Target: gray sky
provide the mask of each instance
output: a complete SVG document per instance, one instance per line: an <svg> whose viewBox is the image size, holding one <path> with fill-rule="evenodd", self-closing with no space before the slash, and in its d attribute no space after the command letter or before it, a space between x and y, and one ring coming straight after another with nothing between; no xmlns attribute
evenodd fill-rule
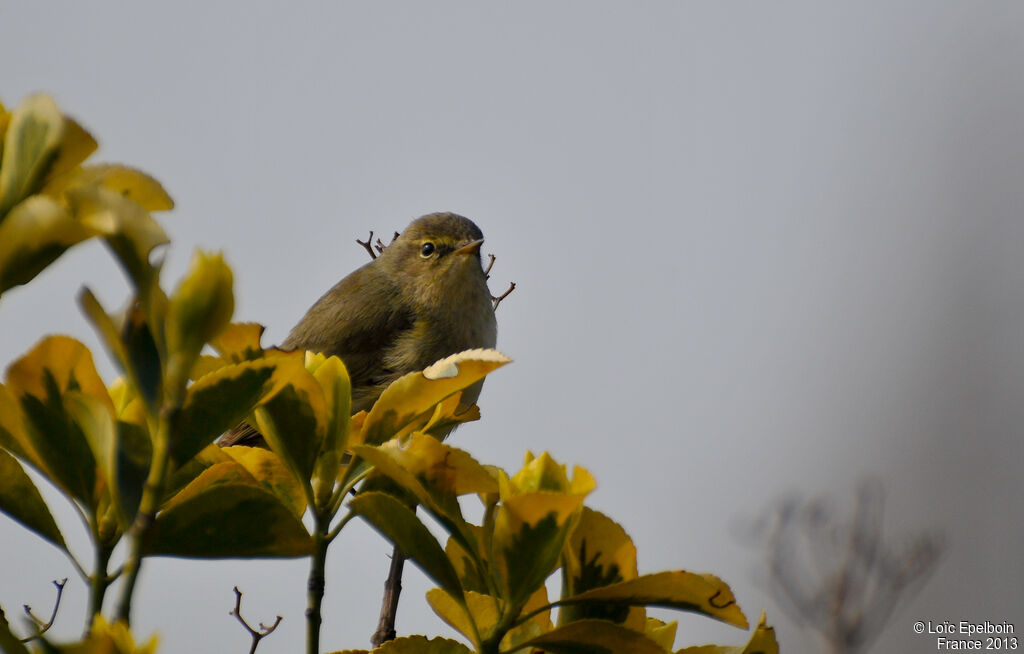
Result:
<svg viewBox="0 0 1024 654"><path fill-rule="evenodd" d="M848 494L869 473L887 486L887 536L896 544L931 526L944 529L950 547L934 577L889 623L875 652L930 651L935 642L910 630L914 620L1007 620L1024 630L1021 426L1024 422L1024 4L921 1L898 3L433 3L246 4L8 3L0 8L0 96L9 107L34 90L48 91L101 141L96 160L131 163L160 178L179 206L162 220L173 239L163 283L173 287L196 247L224 250L236 273L236 318L268 324L268 343L278 342L320 294L367 258L353 239L400 229L419 214L450 209L476 220L498 258L490 283L498 293L513 279L519 287L499 310L499 347L516 361L490 377L481 399L484 419L454 436L481 461L516 470L527 448L588 468L600 483L589 504L622 522L638 546L641 572L673 568L715 572L730 583L751 620L765 607L787 652L808 652L818 642L789 621L755 583L757 553L737 538L735 525L788 492ZM165 651L244 651L248 638L229 616L235 583L245 592L244 613L254 621L286 618L260 654L294 651L302 641L306 562L149 562L137 599L137 632L161 632ZM127 299L126 283L101 246L92 243L71 252L32 285L5 295L0 306L0 363L12 362L44 333L71 332L92 346L109 381L113 372L73 299L85 283L111 308ZM375 620L389 549L366 525L353 523L335 546L329 565L324 650L365 646ZM0 603L13 615L21 604L49 607L52 578L74 575L66 561L40 540L0 516ZM428 583L410 573L399 618L400 631L452 635L421 599ZM742 642L742 632L681 613L678 644ZM73 578L55 632L77 635L87 590ZM67 510L58 516L71 541L82 544L79 526Z"/></svg>

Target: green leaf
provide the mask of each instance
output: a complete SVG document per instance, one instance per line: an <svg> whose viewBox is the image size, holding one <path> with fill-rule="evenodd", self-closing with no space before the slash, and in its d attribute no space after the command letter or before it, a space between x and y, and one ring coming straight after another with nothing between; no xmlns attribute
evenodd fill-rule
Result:
<svg viewBox="0 0 1024 654"><path fill-rule="evenodd" d="M0 294L15 286L27 283L60 256L68 248L92 236L93 232L71 217L67 211L54 200L45 196L37 195L28 198L14 207L0 225Z"/></svg>
<svg viewBox="0 0 1024 654"><path fill-rule="evenodd" d="M98 399L113 414L113 403L94 366L90 351L80 342L65 336L52 336L44 339L27 354L10 366L7 373L8 389L20 405L24 430L14 435L27 461L39 467L40 471L72 496L93 508L97 507L96 462L81 428L72 418L64 404L64 394L75 391Z"/></svg>
<svg viewBox="0 0 1024 654"><path fill-rule="evenodd" d="M3 608L0 608L0 650L6 654L30 654L28 648L21 642L20 638L11 632L9 624L4 616Z"/></svg>
<svg viewBox="0 0 1024 654"><path fill-rule="evenodd" d="M46 467L36 454L25 432L20 406L14 394L4 385L0 383L0 446L21 458L28 461L37 469L41 471Z"/></svg>
<svg viewBox="0 0 1024 654"><path fill-rule="evenodd" d="M441 547L429 530L415 515L413 511L391 496L381 492L370 492L359 494L349 502L349 508L362 516L412 560L436 583L452 597L459 598L463 596L457 573Z"/></svg>
<svg viewBox="0 0 1024 654"><path fill-rule="evenodd" d="M8 453L0 448L0 510L29 529L60 548L66 549L66 544L52 515L37 488L18 462Z"/></svg>
<svg viewBox="0 0 1024 654"><path fill-rule="evenodd" d="M398 379L385 389L366 417L357 442L374 445L384 442L394 436L407 424L428 411L432 411L438 402L480 380L490 372L511 361L497 350L475 349L455 354L439 361L420 372L410 373Z"/></svg>
<svg viewBox="0 0 1024 654"><path fill-rule="evenodd" d="M763 612L759 623L747 644L740 646L728 646L708 645L689 647L678 650L676 654L779 654L779 647L774 632L774 628L766 625L766 617Z"/></svg>
<svg viewBox="0 0 1024 654"><path fill-rule="evenodd" d="M13 111L4 138L2 163L0 167L0 220L21 200L38 191L46 174L56 155L64 128L64 120L55 102L48 95L34 94L22 101Z"/></svg>
<svg viewBox="0 0 1024 654"><path fill-rule="evenodd" d="M561 600L555 604L574 604L583 603L616 604L634 606L656 606L700 613L744 629L748 627L747 620L738 606L729 586L714 575L692 573L684 571L670 571L652 574L586 591Z"/></svg>
<svg viewBox="0 0 1024 654"><path fill-rule="evenodd" d="M480 464L466 451L449 446L426 434L417 432L403 439L389 441L376 447L360 446L354 448L355 453L373 463L378 471L389 476L397 483L415 496L428 508L448 517L460 516L456 497L472 493L493 493L498 491L498 483L486 468Z"/></svg>
<svg viewBox="0 0 1024 654"><path fill-rule="evenodd" d="M522 644L522 647L532 647L541 649L550 654L620 654L628 652L630 654L665 654L665 650L642 633L602 620L581 620L557 628Z"/></svg>
<svg viewBox="0 0 1024 654"><path fill-rule="evenodd" d="M68 411L85 436L104 479L122 529L127 529L133 520L138 509L152 454L152 445L147 431L141 426L115 418L103 401L95 397L72 391L65 394L65 404Z"/></svg>
<svg viewBox="0 0 1024 654"><path fill-rule="evenodd" d="M373 650L373 654L474 654L471 650L461 643L453 640L437 637L428 639L424 636L417 635L408 637L401 637L387 642ZM331 654L370 654L370 650L341 650Z"/></svg>
<svg viewBox="0 0 1024 654"><path fill-rule="evenodd" d="M584 507L579 520L572 532L565 554L565 565L564 569L566 595L572 595L637 577L636 549L632 541L620 525L601 513ZM642 609L620 604L602 605L594 603L564 606L558 615L560 624L586 618L605 619L636 629L643 629L644 617Z"/></svg>
<svg viewBox="0 0 1024 654"><path fill-rule="evenodd" d="M483 593L488 590L487 586L480 569L486 566L482 561L478 561L479 555L470 553L459 543L459 539L451 536L446 544L445 551L457 572L462 586L465 590ZM481 528L470 524L469 528L474 532L472 542L480 542L481 538L480 534Z"/></svg>
<svg viewBox="0 0 1024 654"><path fill-rule="evenodd" d="M41 192L56 198L78 170L80 164L84 161L97 149L98 145L94 138L80 125L74 120L64 115L62 135L55 158L47 171L45 184Z"/></svg>
<svg viewBox="0 0 1024 654"><path fill-rule="evenodd" d="M463 518L457 497L471 493L493 493L497 491L497 482L486 468L477 462L465 451L451 447L426 434L416 432L403 439L394 439L376 447L360 446L352 448L356 455L373 464L378 473L386 475L402 488L411 494L435 517L466 551L475 552L479 550L475 534L469 525Z"/></svg>
<svg viewBox="0 0 1024 654"><path fill-rule="evenodd" d="M257 426L270 447L288 466L303 485L311 488L311 479L315 463L323 442L326 428L326 402L323 389L314 377L305 368L299 359L274 357L271 361L278 361L281 366L288 366L289 376L279 391L258 407L254 413Z"/></svg>
<svg viewBox="0 0 1024 654"><path fill-rule="evenodd" d="M102 340L123 371L146 402L151 414L155 414L158 408L162 378L162 365L155 341L139 305L134 302L126 313L123 326L119 331L112 319L89 289L85 287L79 295L79 301L86 315L92 323Z"/></svg>
<svg viewBox="0 0 1024 654"><path fill-rule="evenodd" d="M117 430L117 443L115 475L118 495L123 512L129 523L122 526L127 529L131 520L137 513L140 504L152 457L152 442L147 429L137 424L119 419L116 424Z"/></svg>
<svg viewBox="0 0 1024 654"><path fill-rule="evenodd" d="M531 524L514 518L506 506L501 505L497 508L492 548L495 558L495 566L500 577L509 603L516 611L539 588L558 566L560 554L570 527L570 522L559 522L555 512L548 513L546 517Z"/></svg>
<svg viewBox="0 0 1024 654"><path fill-rule="evenodd" d="M295 557L309 555L312 550L312 542L301 521L292 510L250 475L242 465L231 461L212 465L175 496L157 516L146 554L204 558Z"/></svg>
<svg viewBox="0 0 1024 654"><path fill-rule="evenodd" d="M347 447L350 428L351 400L351 383L347 370L340 358L334 356L312 355L315 367L312 371L313 376L322 388L325 405L326 428L320 454L316 461L316 470L318 493L317 502L322 505L328 502L339 474L341 463Z"/></svg>
<svg viewBox="0 0 1024 654"><path fill-rule="evenodd" d="M171 455L175 466L181 466L223 433L241 422L255 406L280 386L283 373L279 369L275 360L265 359L226 366L204 376L188 387L184 404L172 422Z"/></svg>
<svg viewBox="0 0 1024 654"><path fill-rule="evenodd" d="M241 466L258 482L267 490L274 494L297 517L301 517L307 505L302 486L276 454L263 448L240 446L225 447L221 451Z"/></svg>
<svg viewBox="0 0 1024 654"><path fill-rule="evenodd" d="M220 254L212 255L197 251L185 278L170 297L167 311L165 336L168 351L167 382L170 389L183 388L189 378L189 374L203 346L220 333L229 323L234 307L233 284L233 273Z"/></svg>
<svg viewBox="0 0 1024 654"><path fill-rule="evenodd" d="M64 404L68 413L84 435L102 476L106 481L115 509L118 513L118 522L122 525L128 524L129 519L120 500L117 471L118 457L118 432L114 415L109 405L98 398L74 391L68 391L64 397Z"/></svg>

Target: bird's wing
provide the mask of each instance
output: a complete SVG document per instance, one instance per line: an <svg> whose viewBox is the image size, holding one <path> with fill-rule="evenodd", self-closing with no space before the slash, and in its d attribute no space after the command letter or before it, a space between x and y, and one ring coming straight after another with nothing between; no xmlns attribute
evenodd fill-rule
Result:
<svg viewBox="0 0 1024 654"><path fill-rule="evenodd" d="M339 356L345 362L354 388L368 385L393 372L382 369L385 350L414 325L413 313L403 302L393 281L371 262L342 280L319 299L293 329L281 346L286 349L305 349Z"/></svg>

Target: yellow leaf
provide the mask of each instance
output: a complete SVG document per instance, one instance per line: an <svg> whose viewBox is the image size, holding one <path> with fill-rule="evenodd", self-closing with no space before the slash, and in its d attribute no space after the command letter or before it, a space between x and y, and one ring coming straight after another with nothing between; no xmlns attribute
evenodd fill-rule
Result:
<svg viewBox="0 0 1024 654"><path fill-rule="evenodd" d="M45 184L41 192L55 198L59 196L70 180L74 178L80 164L88 158L97 148L97 142L84 128L71 118L64 116L64 128L54 161L47 172Z"/></svg>
<svg viewBox="0 0 1024 654"><path fill-rule="evenodd" d="M578 575L583 566L588 567L600 577L605 580L605 584L637 578L637 550L631 539L620 525L602 513L588 508L584 508L581 518L570 537L571 569ZM573 592L585 589L574 585Z"/></svg>
<svg viewBox="0 0 1024 654"><path fill-rule="evenodd" d="M301 517L306 508L306 501L302 486L284 465L276 454L266 449L242 446L233 446L220 449L229 458L240 465L260 484L279 498L292 512L297 517Z"/></svg>
<svg viewBox="0 0 1024 654"><path fill-rule="evenodd" d="M10 114L6 109L2 102L0 102L0 154L2 154L2 149L10 119Z"/></svg>
<svg viewBox="0 0 1024 654"><path fill-rule="evenodd" d="M652 640L660 645L665 651L669 652L673 651L677 628L677 621L667 623L655 618L647 617L644 629L645 635Z"/></svg>
<svg viewBox="0 0 1024 654"><path fill-rule="evenodd" d="M450 537L445 547L445 553L456 571L462 586L466 590L470 590L478 592L483 592L487 590L486 585L476 564L479 555L470 555L463 545L455 537ZM467 530L471 532L473 537L470 541L480 543L482 535L482 527L474 525L467 525Z"/></svg>
<svg viewBox="0 0 1024 654"><path fill-rule="evenodd" d="M667 571L642 576L629 580L591 589L560 600L562 604L594 603L611 605L615 604L637 606L658 606L702 613L741 628L748 628L747 620L736 603L734 595L728 585L716 576L708 574L697 574L684 571Z"/></svg>
<svg viewBox="0 0 1024 654"><path fill-rule="evenodd" d="M747 644L739 646L728 646L708 645L688 647L678 650L676 654L779 654L779 647L774 632L774 628L766 624L766 617L763 612L759 623Z"/></svg>
<svg viewBox="0 0 1024 654"><path fill-rule="evenodd" d="M53 199L35 194L15 206L0 225L0 294L14 286L27 283L70 247L92 236L94 232L72 218L70 214Z"/></svg>
<svg viewBox="0 0 1024 654"><path fill-rule="evenodd" d="M21 394L27 394L40 398L46 398L50 381L63 393L72 388L101 400L113 412L113 403L102 380L96 370L89 349L82 343L70 337L57 335L44 338L32 350L9 367L7 373L7 382L10 388Z"/></svg>
<svg viewBox="0 0 1024 654"><path fill-rule="evenodd" d="M144 644L137 645L126 623L119 621L111 625L101 615L97 614L94 619L90 632L85 641L72 650L79 654L78 650L80 646L80 654L151 654L155 654L158 643L158 639L156 635L151 636Z"/></svg>
<svg viewBox="0 0 1024 654"><path fill-rule="evenodd" d="M13 207L26 197L38 191L58 149L64 128L64 120L55 102L48 95L35 94L27 97L13 111L5 133L3 157L0 167L0 220Z"/></svg>
<svg viewBox="0 0 1024 654"><path fill-rule="evenodd" d="M545 452L536 458L528 451L524 467L510 479L510 484L502 491L509 494L542 491L565 492L582 495L588 494L596 487L596 483L588 471L580 467L575 467L573 477L571 481L567 475L565 465L558 464Z"/></svg>
<svg viewBox="0 0 1024 654"><path fill-rule="evenodd" d="M158 331L162 327L167 300L157 282L161 262L152 262L151 258L154 248L168 242L168 237L162 228L143 207L112 190L95 185L70 187L64 195L70 213L84 225L104 236L136 288L140 303L149 320ZM162 333L154 334L158 343L163 343Z"/></svg>
<svg viewBox="0 0 1024 654"><path fill-rule="evenodd" d="M386 642L378 648L373 650L372 654L474 654L464 645L454 640L437 637L429 639L423 636L416 636L402 637ZM333 652L332 654L370 654L369 650L345 650Z"/></svg>
<svg viewBox="0 0 1024 654"><path fill-rule="evenodd" d="M636 548L622 527L603 514L585 507L570 536L563 554L565 569L565 594L572 595L595 588L631 579L637 578ZM645 610L641 607L618 605L577 604L563 607L559 618L562 623L585 618L607 619L637 630L643 630L645 622Z"/></svg>
<svg viewBox="0 0 1024 654"><path fill-rule="evenodd" d="M174 202L157 180L144 172L127 166L112 164L96 164L83 167L70 183L77 185L97 185L110 190L134 202L147 211L171 210L174 206Z"/></svg>
<svg viewBox="0 0 1024 654"><path fill-rule="evenodd" d="M572 495L553 492L537 492L512 496L503 501L502 506L519 521L532 527L553 514L557 525L563 525L582 505L584 497L579 495Z"/></svg>
<svg viewBox="0 0 1024 654"><path fill-rule="evenodd" d="M317 503L322 506L327 503L333 491L347 446L350 431L351 383L347 370L341 360L335 356L323 358L312 372L314 377L323 390L325 402L326 429L321 453L317 459L315 470L316 481L315 490Z"/></svg>
<svg viewBox="0 0 1024 654"><path fill-rule="evenodd" d="M664 649L640 632L607 621L589 619L570 623L556 628L524 643L527 647L531 646L553 654L565 654L581 652L608 654L616 653L641 654L664 654Z"/></svg>
<svg viewBox="0 0 1024 654"><path fill-rule="evenodd" d="M471 493L483 493L496 491L496 482L488 470L463 450L449 446L426 434L417 432L402 440L391 440L375 448L359 447L357 453L374 463L380 471L395 479L401 485L419 497L423 495L415 487L421 484L439 493L459 496ZM408 476L418 479L417 483L405 482Z"/></svg>
<svg viewBox="0 0 1024 654"><path fill-rule="evenodd" d="M385 389L368 414L359 437L355 442L376 445L391 438L413 419L433 409L438 402L478 381L497 368L512 361L496 350L474 349L455 354L440 360L422 371L410 373L398 379Z"/></svg>
<svg viewBox="0 0 1024 654"><path fill-rule="evenodd" d="M465 593L466 606L464 607L441 588L435 588L428 591L426 595L429 604L436 614L457 631L479 647L479 643L482 638L487 638L499 619L499 613L495 598L484 594L470 591Z"/></svg>
<svg viewBox="0 0 1024 654"><path fill-rule="evenodd" d="M22 430L14 436L27 455L26 459L72 496L94 509L100 500L100 488L97 484L96 464L90 446L79 425L74 421L65 404L70 393L78 393L95 398L105 411L113 415L113 403L93 364L90 352L83 344L67 336L50 336L42 340L27 354L10 366L7 372L7 388L21 408Z"/></svg>
<svg viewBox="0 0 1024 654"><path fill-rule="evenodd" d="M248 322L250 323L231 323L209 343L223 358L235 363L262 357L263 353L261 338L265 328L261 324Z"/></svg>
<svg viewBox="0 0 1024 654"><path fill-rule="evenodd" d="M516 475L510 478L503 474L499 474L499 490L503 505L516 519L530 525L535 525L550 514L554 513L558 524L562 524L581 507L584 499L596 485L590 473L581 467L575 467L572 480L567 476L565 466L557 464L546 452L536 458L528 453L525 465Z"/></svg>
<svg viewBox="0 0 1024 654"><path fill-rule="evenodd" d="M37 487L19 463L5 450L0 447L0 510L29 529L60 548L66 549L65 541Z"/></svg>
<svg viewBox="0 0 1024 654"><path fill-rule="evenodd" d="M220 254L211 255L197 250L187 275L169 299L166 323L166 338L168 350L168 383L172 388L179 385L183 388L188 379L191 369L204 345L220 333L229 323L234 307L233 284L233 273Z"/></svg>
<svg viewBox="0 0 1024 654"><path fill-rule="evenodd" d="M232 459L211 466L202 472L183 489L168 501L157 516L151 540L147 545L150 554L208 558L243 557L292 557L309 555L312 544L304 525L280 497L251 475L245 467Z"/></svg>
<svg viewBox="0 0 1024 654"><path fill-rule="evenodd" d="M502 651L511 650L554 629L551 617L551 610L547 609L539 612L524 623L509 631L500 643ZM527 601L521 610L520 615L529 614L548 605L547 587L542 585L537 590Z"/></svg>
<svg viewBox="0 0 1024 654"><path fill-rule="evenodd" d="M323 389L311 373L295 357L283 358L271 357L265 360L276 363L279 368L289 370L287 381L279 391L255 409L254 414L256 426L272 450L276 452L304 485L310 485L316 460L321 450L327 427L326 401Z"/></svg>

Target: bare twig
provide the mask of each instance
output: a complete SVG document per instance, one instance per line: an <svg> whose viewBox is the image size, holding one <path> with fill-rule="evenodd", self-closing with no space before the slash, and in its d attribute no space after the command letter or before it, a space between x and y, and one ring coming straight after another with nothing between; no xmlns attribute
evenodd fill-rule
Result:
<svg viewBox="0 0 1024 654"><path fill-rule="evenodd" d="M377 255L372 246L374 232L371 230L368 238L366 242L356 239L356 242L360 245L364 247L371 257L371 259L376 259Z"/></svg>
<svg viewBox="0 0 1024 654"><path fill-rule="evenodd" d="M234 590L236 597L235 607L229 614L235 616L252 638L252 643L248 654L254 654L261 639L265 637L274 631L283 619L280 615L276 616L275 622L269 627L262 622L259 623L260 631L253 629L241 615L240 609L242 596L242 592L235 585Z"/></svg>
<svg viewBox="0 0 1024 654"><path fill-rule="evenodd" d="M495 312L500 303L514 291L517 285L513 282L510 282L509 288L501 295L496 297L492 295L493 309Z"/></svg>
<svg viewBox="0 0 1024 654"><path fill-rule="evenodd" d="M492 254L487 254L489 262L484 271L485 279L489 279L491 271L496 260L496 256Z"/></svg>
<svg viewBox="0 0 1024 654"><path fill-rule="evenodd" d="M390 246L399 236L399 232L395 231L390 242L386 246L379 237L374 247L377 249L378 254L383 253L384 249Z"/></svg>
<svg viewBox="0 0 1024 654"><path fill-rule="evenodd" d="M774 515L754 530L764 536L769 587L782 609L797 621L818 631L835 654L857 654L867 650L893 612L898 602L920 586L936 566L944 548L944 540L939 534L927 533L918 536L905 552L886 547L882 537L883 489L878 481L868 480L856 493L853 514L848 518L842 515L833 504L821 498L804 499L794 498L785 501Z"/></svg>
<svg viewBox="0 0 1024 654"><path fill-rule="evenodd" d="M371 642L374 648L378 647L384 643L396 638L395 624L399 599L402 588L401 581L404 567L405 557L396 546L393 551L391 564L385 586L385 590L377 629L371 638Z"/></svg>
<svg viewBox="0 0 1024 654"><path fill-rule="evenodd" d="M55 580L52 582L58 591L51 615L48 621L44 621L33 614L31 607L26 604L23 608L28 617L35 623L37 630L36 634L22 639L22 642L28 642L41 636L52 627L58 612L62 597L64 587L67 582L67 577L60 581Z"/></svg>

